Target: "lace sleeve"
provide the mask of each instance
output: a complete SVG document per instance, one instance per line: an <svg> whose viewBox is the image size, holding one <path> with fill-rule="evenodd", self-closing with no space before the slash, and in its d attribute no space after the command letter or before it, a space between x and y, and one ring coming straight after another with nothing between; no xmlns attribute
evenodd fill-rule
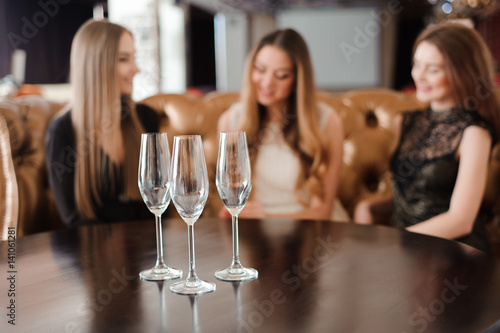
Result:
<svg viewBox="0 0 500 333"><path fill-rule="evenodd" d="M425 160L430 160L444 156L454 156L459 146L465 129L469 126L475 125L486 129L492 134L491 127L475 113L466 111L460 108L453 108L445 111L434 111L430 109L406 113L403 118L401 130L401 140L399 144L398 152L400 156L406 159L410 159L416 163Z"/></svg>

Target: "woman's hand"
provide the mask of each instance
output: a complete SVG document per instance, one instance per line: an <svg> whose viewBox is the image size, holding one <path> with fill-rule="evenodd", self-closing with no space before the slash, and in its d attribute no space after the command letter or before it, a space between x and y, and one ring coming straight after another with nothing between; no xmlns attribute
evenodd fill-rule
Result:
<svg viewBox="0 0 500 333"><path fill-rule="evenodd" d="M363 224L367 225L369 224L373 224L373 218L371 210L371 204L370 200L365 199L363 200L362 200L356 205L353 216L353 222L357 223L358 224Z"/></svg>
<svg viewBox="0 0 500 333"><path fill-rule="evenodd" d="M362 201L358 202L354 210L353 218L353 222L359 224L374 224L374 215L378 216L383 215L391 215L393 210L392 205L392 195L388 194L376 196L361 200Z"/></svg>

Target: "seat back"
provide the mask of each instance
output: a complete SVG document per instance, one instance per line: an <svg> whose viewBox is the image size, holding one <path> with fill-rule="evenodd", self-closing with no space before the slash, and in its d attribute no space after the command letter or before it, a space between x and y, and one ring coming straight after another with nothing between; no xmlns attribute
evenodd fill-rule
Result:
<svg viewBox="0 0 500 333"><path fill-rule="evenodd" d="M390 192L390 184L389 161L394 138L393 127L394 117L401 112L420 109L426 106L418 102L413 94L406 94L387 89L369 89L365 90L355 90L338 94L319 90L317 98L332 107L339 115L343 123L344 141L343 164L338 194L340 200L351 216L357 203L362 199ZM161 117L161 129L169 134L170 145L174 135L187 134L200 134L203 140L209 173L213 184L218 145L217 121L220 115L238 100L238 93L231 92L225 93L217 92L198 99L185 95L166 94L153 96L142 102L157 110ZM490 165L488 183L484 198L484 211L491 211L493 207L500 207L500 143L494 147ZM215 214L222 205L215 189L211 189L207 211L211 215Z"/></svg>
<svg viewBox="0 0 500 333"><path fill-rule="evenodd" d="M220 115L238 100L239 93L213 93L200 98L195 98L188 95L166 94L155 95L140 102L145 104L156 110L160 116L160 130L168 133L170 148L171 150L174 136L179 135L197 134L201 136L203 143L209 178L210 187L208 200L202 216L217 216L219 211L223 206L222 202L218 195L215 185L215 169L217 160L219 136L217 125ZM174 209L170 206L167 213L170 217L173 213L175 217Z"/></svg>

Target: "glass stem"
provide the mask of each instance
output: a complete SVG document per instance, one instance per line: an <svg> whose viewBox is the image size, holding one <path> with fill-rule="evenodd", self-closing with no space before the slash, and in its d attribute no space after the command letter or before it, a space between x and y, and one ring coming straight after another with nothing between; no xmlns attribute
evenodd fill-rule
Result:
<svg viewBox="0 0 500 333"><path fill-rule="evenodd" d="M233 256L232 263L230 268L233 269L238 269L242 267L239 257L239 247L238 226L238 216L236 215L232 215L232 236L233 252Z"/></svg>
<svg viewBox="0 0 500 333"><path fill-rule="evenodd" d="M191 282L197 282L198 278L195 271L195 258L194 237L194 225L188 224L188 235L189 257L189 272L187 278L188 283Z"/></svg>
<svg viewBox="0 0 500 333"><path fill-rule="evenodd" d="M155 215L156 227L156 233L157 253L157 258L155 268L156 269L166 268L165 267L163 256L162 228L161 215Z"/></svg>

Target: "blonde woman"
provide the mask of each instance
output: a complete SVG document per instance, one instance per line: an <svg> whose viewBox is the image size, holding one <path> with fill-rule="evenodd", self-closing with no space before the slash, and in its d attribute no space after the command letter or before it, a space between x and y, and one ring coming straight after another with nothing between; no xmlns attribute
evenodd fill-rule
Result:
<svg viewBox="0 0 500 333"><path fill-rule="evenodd" d="M276 216L311 219L330 219L333 209L337 191L341 166L343 133L340 118L325 104L316 102L312 67L307 46L302 37L295 30L288 29L275 31L263 37L250 53L247 60L240 102L234 105L220 117L219 124L219 131L246 130L253 167L252 172L253 185L251 197L239 217L256 218L268 216Z"/></svg>
<svg viewBox="0 0 500 333"><path fill-rule="evenodd" d="M46 135L46 149L49 180L61 218L68 225L72 226L82 224L142 219L151 217L140 196L137 183L137 173L140 144L140 134L144 131L158 131L158 116L155 111L143 105L135 105L130 96L133 87L132 80L138 69L134 60L135 52L132 34L124 28L105 20L99 21L89 20L76 33L72 44L70 78L72 89L72 99L67 111L52 121Z"/></svg>

